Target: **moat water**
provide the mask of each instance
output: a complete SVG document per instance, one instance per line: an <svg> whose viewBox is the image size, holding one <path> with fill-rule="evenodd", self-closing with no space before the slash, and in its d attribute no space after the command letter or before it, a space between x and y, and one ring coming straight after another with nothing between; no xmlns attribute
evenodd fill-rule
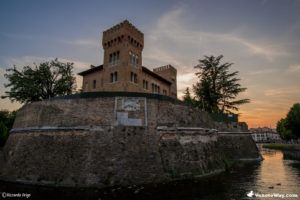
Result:
<svg viewBox="0 0 300 200"><path fill-rule="evenodd" d="M231 200L248 199L300 199L300 161L292 160L286 157L282 151L274 150L261 149L261 153L264 159L261 163L249 164L245 166L236 168L219 176L200 181L188 181L159 185L154 185L142 187L135 187L124 190L116 188L105 191L101 191L96 189L79 189L63 188L41 187L0 182L0 199L17 199L4 196L10 194L17 194L24 195L23 199L88 199L103 200L107 199L128 200L156 199L177 200L227 199ZM254 196L248 198L247 194L253 194ZM279 195L284 195L286 196L275 197ZM261 196L266 195L266 197Z"/></svg>

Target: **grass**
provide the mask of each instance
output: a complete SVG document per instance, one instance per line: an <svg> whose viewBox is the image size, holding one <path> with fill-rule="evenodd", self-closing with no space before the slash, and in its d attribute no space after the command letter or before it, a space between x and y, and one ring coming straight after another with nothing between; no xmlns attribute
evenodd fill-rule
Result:
<svg viewBox="0 0 300 200"><path fill-rule="evenodd" d="M265 148L273 149L286 150L293 150L300 151L300 144L263 144L262 147Z"/></svg>

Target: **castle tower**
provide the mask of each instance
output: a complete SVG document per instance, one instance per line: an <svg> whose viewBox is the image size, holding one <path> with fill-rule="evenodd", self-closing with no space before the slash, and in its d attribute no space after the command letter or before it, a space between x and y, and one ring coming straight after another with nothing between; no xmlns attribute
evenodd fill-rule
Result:
<svg viewBox="0 0 300 200"><path fill-rule="evenodd" d="M144 47L144 34L129 22L126 20L103 32L102 43L104 54L103 64L98 66L93 66L89 69L79 73L83 78L83 87L82 88L83 92L113 91L114 92L118 91L123 92L135 92L159 94L177 98L177 89L176 78L177 72L175 68L170 65L157 68L152 71L142 65L142 51Z"/></svg>
<svg viewBox="0 0 300 200"><path fill-rule="evenodd" d="M154 72L159 75L171 82L170 91L169 97L170 96L177 98L177 70L171 65L167 65L165 66L164 66L156 68L153 69Z"/></svg>
<svg viewBox="0 0 300 200"><path fill-rule="evenodd" d="M126 20L103 32L102 45L104 49L104 60L103 65L104 77L103 75L104 83L104 88L108 88L107 86L109 85L109 90L116 91L139 91L138 83L141 76L142 70L142 52L144 45L144 36L142 32L132 25L129 21Z"/></svg>

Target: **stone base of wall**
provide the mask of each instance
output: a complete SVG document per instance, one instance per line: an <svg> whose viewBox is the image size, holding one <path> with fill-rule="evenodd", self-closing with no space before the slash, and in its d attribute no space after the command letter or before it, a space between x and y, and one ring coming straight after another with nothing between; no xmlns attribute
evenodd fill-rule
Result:
<svg viewBox="0 0 300 200"><path fill-rule="evenodd" d="M214 173L218 173L226 169L227 160L252 159L259 157L255 144L251 145L251 138L245 134L229 134L209 133L198 130L183 130L179 131L159 130L154 134L150 133L148 129L143 127L111 127L107 126L97 130L89 131L28 132L11 134L3 151L5 164L0 172L0 179L36 184L46 185L92 187L102 188L116 186L124 186L164 182L184 179L197 178Z"/></svg>
<svg viewBox="0 0 300 200"><path fill-rule="evenodd" d="M123 186L164 182L168 181L203 177L209 174L218 173L225 170L232 161L244 159L248 160L257 159L260 155L249 133L237 133L236 131L244 131L238 126L217 125L211 119L208 114L179 103L164 99L160 96L149 96L134 94L134 96L115 96L76 98L70 97L37 102L25 105L18 112L14 126L3 150L0 172L0 179L36 184L70 186L95 187L102 188L116 186ZM216 128L230 132L218 132Z"/></svg>

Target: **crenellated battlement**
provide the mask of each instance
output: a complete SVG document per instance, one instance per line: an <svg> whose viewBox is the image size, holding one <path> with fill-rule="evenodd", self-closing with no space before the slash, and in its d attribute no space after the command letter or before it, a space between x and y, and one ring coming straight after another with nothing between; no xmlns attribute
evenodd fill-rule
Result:
<svg viewBox="0 0 300 200"><path fill-rule="evenodd" d="M175 68L171 65L169 65L171 64L159 67L153 69L154 72L158 72L166 70L173 70L177 72L176 68Z"/></svg>
<svg viewBox="0 0 300 200"><path fill-rule="evenodd" d="M117 45L125 41L133 45L133 46L142 50L143 49L144 41L144 34L133 25L127 20L124 20L124 21L110 28L103 32L103 36L102 43L104 49L106 49Z"/></svg>
<svg viewBox="0 0 300 200"><path fill-rule="evenodd" d="M119 30L124 27L128 29L129 30L134 31L140 34L141 37L143 37L143 33L138 29L131 23L127 20L125 20L120 23L108 29L103 32L104 36L106 34L110 34L115 32Z"/></svg>

